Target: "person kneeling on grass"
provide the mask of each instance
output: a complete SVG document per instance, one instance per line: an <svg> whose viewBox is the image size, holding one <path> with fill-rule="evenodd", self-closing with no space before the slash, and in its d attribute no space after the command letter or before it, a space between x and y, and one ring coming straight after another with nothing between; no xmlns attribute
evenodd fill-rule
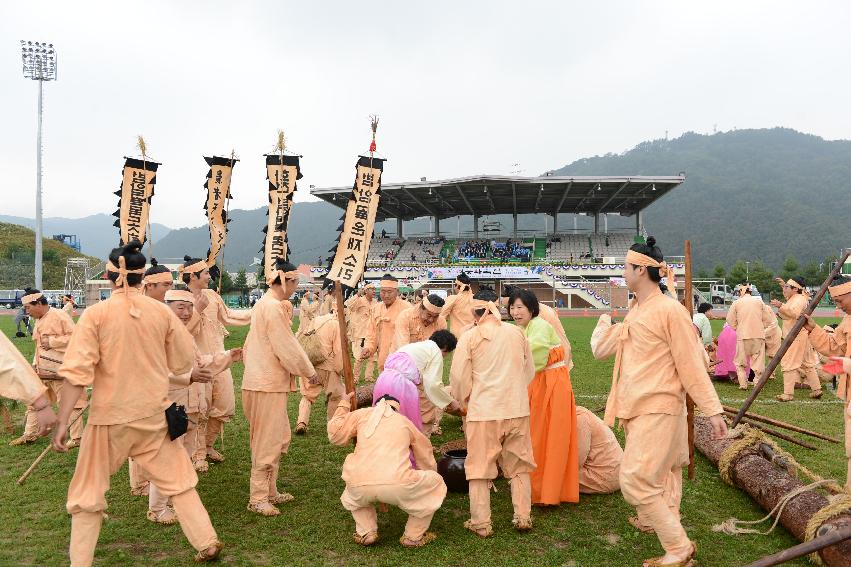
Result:
<svg viewBox="0 0 851 567"><path fill-rule="evenodd" d="M373 503L379 502L396 506L410 515L400 542L405 547L421 547L436 539L436 534L427 531L433 516L443 503L447 490L443 479L437 472L431 443L408 418L399 413L399 401L388 395L380 397L373 407L350 412L353 393L349 393L340 402L333 417L327 426L329 441L336 445L344 446L353 438L357 439L354 452L347 456L343 468L342 478L347 485L340 499L344 508L351 512L356 524L354 542L366 546L374 544L379 538L376 510ZM410 457L412 453L419 470L412 468Z"/></svg>

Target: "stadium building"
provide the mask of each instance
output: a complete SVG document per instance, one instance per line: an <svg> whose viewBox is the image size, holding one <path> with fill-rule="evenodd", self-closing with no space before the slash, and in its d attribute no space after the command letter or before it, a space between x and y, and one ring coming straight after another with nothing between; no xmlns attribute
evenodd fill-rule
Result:
<svg viewBox="0 0 851 567"><path fill-rule="evenodd" d="M644 240L643 211L684 181L685 176L553 176L531 177L483 175L446 180L383 184L376 222L396 220L396 234L376 234L371 242L365 276L366 280L377 280L385 273L391 273L412 289L448 290L456 276L463 270L479 285L487 285L499 291L507 283L533 289L542 302L567 309L622 308L627 306L628 292L622 279L624 258L630 245ZM311 189L311 194L345 210L352 186ZM552 222L542 231L518 231L518 215L550 215ZM432 230L428 234L404 235L403 222L430 217ZM635 218L634 229L608 231L608 214ZM464 216L472 217L473 230L461 233L459 219L457 231L446 230L452 223L446 221ZM681 289L684 272L683 257L666 257L668 264L674 268ZM512 215L513 226L506 229L499 223L481 222L490 215ZM576 229L576 216L594 217L593 230ZM573 228L559 226L559 214L574 215ZM325 272L325 268L313 268L317 279Z"/></svg>

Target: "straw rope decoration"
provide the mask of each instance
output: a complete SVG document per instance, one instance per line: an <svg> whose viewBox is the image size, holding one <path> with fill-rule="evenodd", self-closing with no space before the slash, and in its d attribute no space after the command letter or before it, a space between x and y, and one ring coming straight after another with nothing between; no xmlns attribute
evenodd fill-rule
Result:
<svg viewBox="0 0 851 567"><path fill-rule="evenodd" d="M280 185L283 179L283 166L286 143L285 134L283 130L279 128L276 146L276 151L280 154L279 173L278 185L278 189L280 189Z"/></svg>

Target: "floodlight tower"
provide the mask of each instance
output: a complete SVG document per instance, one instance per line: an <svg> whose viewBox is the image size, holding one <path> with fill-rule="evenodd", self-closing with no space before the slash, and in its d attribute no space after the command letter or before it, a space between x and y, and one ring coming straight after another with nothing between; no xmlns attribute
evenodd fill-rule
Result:
<svg viewBox="0 0 851 567"><path fill-rule="evenodd" d="M20 40L24 77L38 82L38 117L37 140L37 178L35 224L35 259L34 263L35 277L34 284L37 289L42 289L43 260L42 245L42 127L43 105L43 82L57 79L57 57L53 44Z"/></svg>

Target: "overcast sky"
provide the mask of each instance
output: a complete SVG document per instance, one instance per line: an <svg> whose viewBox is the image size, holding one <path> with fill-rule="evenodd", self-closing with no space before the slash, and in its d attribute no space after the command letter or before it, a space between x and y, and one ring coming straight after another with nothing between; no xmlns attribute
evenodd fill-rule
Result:
<svg viewBox="0 0 851 567"><path fill-rule="evenodd" d="M0 213L32 217L34 212L37 84L22 77L19 39L53 42L59 53L59 80L45 85L44 152L44 215L75 217L114 211L124 155L136 155L135 137L143 133L151 156L161 163L151 220L175 227L202 225L206 167L201 155L237 153L241 160L234 173L232 208L255 208L267 203L262 154L273 149L278 128L286 132L289 148L303 155L303 178L295 200L309 200L309 188L352 184L356 155L369 147L368 115L379 113L378 149L388 158L385 181L435 179L484 173L509 174L517 162L524 174L533 175L590 155L623 151L642 141L685 132L785 126L831 139L851 138L849 55L851 51L851 2L758 1L668 2L492 2L243 2L195 1L79 2L32 0L0 3Z"/></svg>

